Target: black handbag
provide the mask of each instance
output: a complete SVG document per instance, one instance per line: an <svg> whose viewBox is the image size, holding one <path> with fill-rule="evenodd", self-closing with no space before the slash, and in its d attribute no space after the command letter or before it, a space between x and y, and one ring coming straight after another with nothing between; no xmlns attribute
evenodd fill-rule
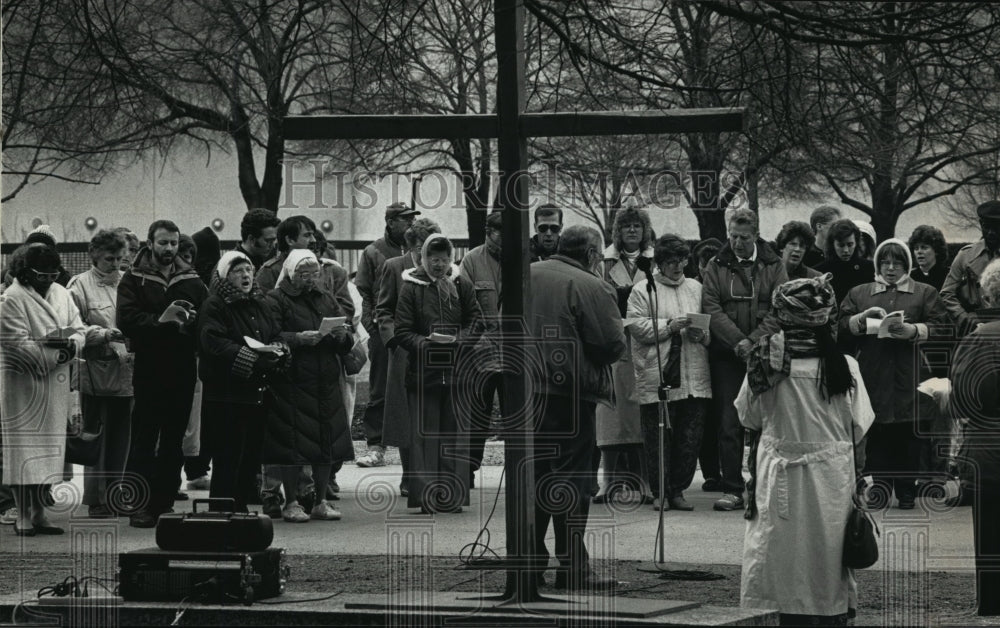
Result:
<svg viewBox="0 0 1000 628"><path fill-rule="evenodd" d="M99 462L101 449L103 441L103 423L101 424L98 433L87 432L84 428L82 419L77 416L70 419L67 429L67 435L65 457L65 462L86 466L95 466Z"/></svg>
<svg viewBox="0 0 1000 628"><path fill-rule="evenodd" d="M359 340L355 340L351 350L346 354L341 356L341 361L345 371L346 375L354 375L359 373L362 369L367 361L367 352L364 344Z"/></svg>
<svg viewBox="0 0 1000 628"><path fill-rule="evenodd" d="M852 507L845 530L843 557L844 566L856 569L862 569L870 567L878 561L879 553L876 535L880 535L877 525L872 516L860 502L856 490L852 490ZM853 473L857 467L856 448L853 430L853 425L849 425L849 438L851 439L854 464Z"/></svg>

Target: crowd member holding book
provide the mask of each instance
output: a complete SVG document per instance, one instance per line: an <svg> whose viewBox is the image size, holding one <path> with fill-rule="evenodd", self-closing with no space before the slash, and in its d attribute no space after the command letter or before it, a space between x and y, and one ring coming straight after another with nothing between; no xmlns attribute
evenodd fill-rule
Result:
<svg viewBox="0 0 1000 628"><path fill-rule="evenodd" d="M322 269L314 253L307 249L292 249L284 258L276 288L267 294L274 321L281 330L280 340L292 348L291 365L284 375L273 379L271 386L274 396L273 412L269 412L261 459L264 464L279 466L286 499L281 515L286 522L306 522L310 519L335 520L342 516L326 499L328 482L335 463L353 459L353 447L340 378L344 372L339 358L350 352L355 341L346 324L347 315L334 296L321 288ZM295 497L302 465L310 465L315 489L315 503L308 514ZM330 321L337 318L343 318L338 326Z"/></svg>
<svg viewBox="0 0 1000 628"><path fill-rule="evenodd" d="M404 234L407 250L405 255L388 259L384 262L378 283L379 291L375 309L375 320L384 346L390 346L395 332L395 315L404 274L411 273L422 264L421 249L428 236L441 232L439 225L429 218L417 218ZM382 446L398 446L402 467L400 490L401 496L409 496L409 449L415 432L411 426L405 379L408 361L408 351L398 346L387 350L387 370L385 388L384 415L382 426Z"/></svg>
<svg viewBox="0 0 1000 628"><path fill-rule="evenodd" d="M84 323L102 334L106 341L85 348L79 366L79 389L84 428L89 433L102 433L101 449L97 465L85 467L83 504L88 505L88 515L93 518L112 518L118 515L108 505L107 489L111 479L124 471L129 449L133 386L132 375L134 356L128 352L122 332L116 328L117 288L122 276L121 265L127 254L127 242L122 234L102 229L92 238L88 248L92 263L90 270L72 277L68 287Z"/></svg>
<svg viewBox="0 0 1000 628"><path fill-rule="evenodd" d="M628 299L625 326L631 340L632 363L635 375L635 400L640 406L645 464L648 482L655 497L654 508L688 511L694 509L682 495L693 479L701 444L704 417L712 395L707 348L711 340L705 314L700 327L690 315L701 314L702 285L698 280L683 276L690 254L688 246L679 236L668 234L657 239L654 250L654 260L659 272L653 275L655 290L651 300L646 278L637 282ZM662 477L659 470L659 392L661 368L666 386L670 429L664 432L664 467Z"/></svg>
<svg viewBox="0 0 1000 628"><path fill-rule="evenodd" d="M460 348L474 346L477 339L474 325L481 315L474 288L470 282L459 275L452 261L453 245L444 235L433 234L426 239L422 247L420 268L404 274L396 309L393 337L388 348L401 347L410 354L405 378L411 421L414 432L410 449L410 468L408 508L421 508L422 513L459 512L469 503L469 463L462 453L468 451L468 433L462 431L453 397L456 386L455 377L462 377L461 368L449 368L462 362ZM431 366L434 362L441 363L442 353L452 354L444 368Z"/></svg>
<svg viewBox="0 0 1000 628"><path fill-rule="evenodd" d="M210 490L211 498L233 498L237 511L245 512L254 495L267 413L273 407L273 398L267 386L268 380L288 365L291 350L280 341L280 329L254 279L254 268L248 256L232 250L222 255L213 272L209 289L210 295L203 304L198 331L200 353L199 372L203 385L203 416L212 418L204 424L202 447L212 452L214 470Z"/></svg>
<svg viewBox="0 0 1000 628"><path fill-rule="evenodd" d="M109 336L96 328L87 330L70 293L56 282L60 274L60 258L55 249L43 244L34 244L16 258L11 271L13 282L0 299L0 356L2 363L0 406L3 458L3 483L12 487L18 512L14 527L16 535L63 534L64 530L51 524L46 514L43 498L44 485L56 483L62 477L66 450L66 424L69 413L69 361L87 345L105 344Z"/></svg>
<svg viewBox="0 0 1000 628"><path fill-rule="evenodd" d="M158 516L171 510L177 492L180 470L183 464L182 442L191 412L196 375L196 344L195 327L197 312L207 295L207 288L190 265L178 257L180 229L170 220L157 220L149 227L146 244L137 255L132 266L118 284L116 325L131 342L135 357L133 384L135 402L132 415L131 445L126 470L138 474L148 487L148 495L138 495L138 503L146 506L131 516L130 526L143 528L154 527Z"/></svg>
<svg viewBox="0 0 1000 628"><path fill-rule="evenodd" d="M912 265L909 249L905 242L894 238L880 244L875 252L876 280L851 288L841 305L840 320L841 334L852 334L858 338L858 362L875 414L875 422L867 436L865 469L882 485L886 503L894 490L901 509L912 509L915 504L915 472L919 470L922 446L915 420L916 386L930 374L925 368L918 368L917 344L920 340L949 338L951 334L948 315L936 289L927 284L916 282L909 276ZM870 502L879 503L881 493L872 493ZM890 312L896 315L882 322Z"/></svg>

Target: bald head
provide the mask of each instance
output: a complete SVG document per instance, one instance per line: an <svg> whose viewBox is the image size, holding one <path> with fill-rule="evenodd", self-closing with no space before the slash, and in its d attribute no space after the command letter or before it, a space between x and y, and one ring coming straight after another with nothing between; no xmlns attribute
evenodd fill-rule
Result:
<svg viewBox="0 0 1000 628"><path fill-rule="evenodd" d="M603 237L595 228L579 225L575 225L567 228L563 231L559 240L558 249L559 254L570 258L582 264L588 269L592 266L594 253L599 256L603 247Z"/></svg>

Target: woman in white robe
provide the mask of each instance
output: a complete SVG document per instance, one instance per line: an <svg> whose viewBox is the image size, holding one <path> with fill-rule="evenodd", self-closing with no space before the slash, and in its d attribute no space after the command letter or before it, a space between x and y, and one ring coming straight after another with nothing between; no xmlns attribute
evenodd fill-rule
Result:
<svg viewBox="0 0 1000 628"><path fill-rule="evenodd" d="M87 344L85 328L70 292L55 282L59 274L60 258L53 248L39 244L30 246L12 265L13 282L0 299L0 360L3 366L0 381L0 423L2 427L3 467L3 483L12 486L19 515L14 527L16 534L23 536L39 534L62 534L63 530L52 525L46 515L40 493L40 485L59 483L63 475L68 417L70 412L70 359ZM103 341L99 334L91 334L93 343Z"/></svg>
<svg viewBox="0 0 1000 628"><path fill-rule="evenodd" d="M778 608L783 625L843 625L856 608L856 589L853 571L843 565L843 542L856 482L851 441L859 442L875 417L856 361L837 350L829 319L836 300L827 274L819 278L793 280L777 288L771 301L783 329L777 333L763 337L751 353L746 379L735 403L742 425L761 434L756 454L755 489L748 502L741 585L741 605L754 608Z"/></svg>

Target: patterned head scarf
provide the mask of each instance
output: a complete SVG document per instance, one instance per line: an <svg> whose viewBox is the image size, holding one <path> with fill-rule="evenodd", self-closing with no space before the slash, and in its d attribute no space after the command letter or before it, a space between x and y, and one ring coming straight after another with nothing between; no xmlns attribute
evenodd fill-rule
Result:
<svg viewBox="0 0 1000 628"><path fill-rule="evenodd" d="M772 305L782 327L818 327L828 324L831 313L836 305L836 295L830 283L832 276L830 272L815 278L806 278L791 280L779 286L772 294Z"/></svg>

